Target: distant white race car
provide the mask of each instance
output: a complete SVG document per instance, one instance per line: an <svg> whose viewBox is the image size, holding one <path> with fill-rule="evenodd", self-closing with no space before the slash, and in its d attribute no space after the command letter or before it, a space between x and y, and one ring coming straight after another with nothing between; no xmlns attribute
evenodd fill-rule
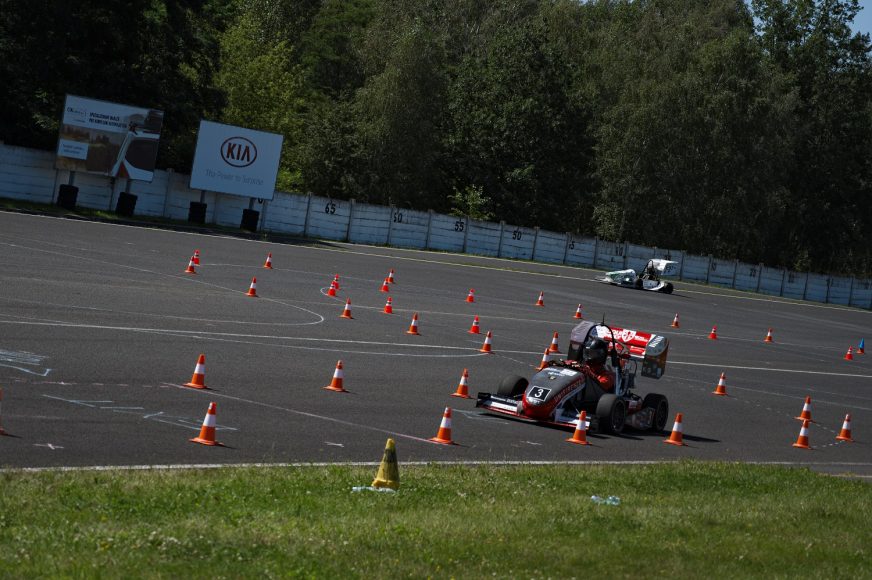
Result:
<svg viewBox="0 0 872 580"><path fill-rule="evenodd" d="M641 274L637 274L635 270L629 269L607 272L599 280L605 283L625 287L670 294L674 291L673 285L669 282L662 280L661 277L677 274L676 269L677 262L663 259L651 259Z"/></svg>

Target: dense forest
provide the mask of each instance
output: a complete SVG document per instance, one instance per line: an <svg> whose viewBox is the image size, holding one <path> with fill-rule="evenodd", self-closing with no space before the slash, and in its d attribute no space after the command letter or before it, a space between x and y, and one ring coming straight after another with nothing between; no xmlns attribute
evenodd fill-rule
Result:
<svg viewBox="0 0 872 580"><path fill-rule="evenodd" d="M857 0L231 0L0 0L0 141L53 150L65 93L166 110L159 165L185 172L190 167L199 119L205 118L284 134L285 140L278 189L426 210L430 209L639 243L804 270L872 277L872 55L869 36L851 33L850 25L860 9Z"/></svg>

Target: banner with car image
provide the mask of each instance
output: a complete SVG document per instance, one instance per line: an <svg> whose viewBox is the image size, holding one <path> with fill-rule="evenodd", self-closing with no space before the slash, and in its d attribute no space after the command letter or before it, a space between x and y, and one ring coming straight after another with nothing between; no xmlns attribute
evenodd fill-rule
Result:
<svg viewBox="0 0 872 580"><path fill-rule="evenodd" d="M153 178L164 112L159 110L136 107L70 95L67 95L61 120L56 162L57 169L90 173L150 182Z"/></svg>

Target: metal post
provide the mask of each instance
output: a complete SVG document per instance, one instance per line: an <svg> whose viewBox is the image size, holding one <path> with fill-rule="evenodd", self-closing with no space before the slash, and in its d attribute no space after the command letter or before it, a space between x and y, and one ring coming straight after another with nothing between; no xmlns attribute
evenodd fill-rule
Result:
<svg viewBox="0 0 872 580"><path fill-rule="evenodd" d="M783 267L782 272L782 276L781 285L780 289L779 296L783 297L784 296L784 292L787 275L787 269Z"/></svg>
<svg viewBox="0 0 872 580"><path fill-rule="evenodd" d="M112 204L114 196L116 184L116 178L111 176L110 181L110 190L109 201L107 211L112 211Z"/></svg>
<svg viewBox="0 0 872 580"><path fill-rule="evenodd" d="M505 225L505 221L501 220L499 223L500 225L499 240L497 252L497 257L501 257L501 252L503 240L503 234Z"/></svg>
<svg viewBox="0 0 872 580"><path fill-rule="evenodd" d="M533 246L531 254L531 260L536 260L536 251L538 240L540 230L539 226L534 226L534 239Z"/></svg>
<svg viewBox="0 0 872 580"><path fill-rule="evenodd" d="M462 249L462 253L467 253L467 244L469 232L470 228L471 230L471 225L470 220L468 214L463 218L465 221L464 232L464 236Z"/></svg>
<svg viewBox="0 0 872 580"><path fill-rule="evenodd" d="M855 282L855 278L853 277L852 276L850 283L849 293L848 300L848 306L852 306L853 296L854 286Z"/></svg>
<svg viewBox="0 0 872 580"><path fill-rule="evenodd" d="M395 206L391 204L389 207L389 225L387 243L390 247L392 239L393 221L395 209Z"/></svg>
<svg viewBox="0 0 872 580"><path fill-rule="evenodd" d="M806 273L806 276L803 290L802 299L805 300L807 299L807 293L809 277L809 273Z"/></svg>
<svg viewBox="0 0 872 580"><path fill-rule="evenodd" d="M758 271L756 292L759 293L760 291L763 274L763 270L764 266L763 263L759 263L758 266Z"/></svg>
<svg viewBox="0 0 872 580"><path fill-rule="evenodd" d="M681 262L679 268L678 279L683 282L683 276L684 264L686 260L687 256L687 254L686 250L682 250L682 257Z"/></svg>
<svg viewBox="0 0 872 580"><path fill-rule="evenodd" d="M162 214L163 217L167 217L167 214L172 185L172 180L174 172L172 168L166 169L167 177L167 181L165 189L165 196Z"/></svg>
<svg viewBox="0 0 872 580"><path fill-rule="evenodd" d="M597 263L599 247L599 239L597 235L594 240L594 245L593 262L592 267L594 268L598 268Z"/></svg>
<svg viewBox="0 0 872 580"><path fill-rule="evenodd" d="M732 288L735 289L736 287L736 283L737 273L739 261L738 259L735 259L734 264L734 269L732 281Z"/></svg>
<svg viewBox="0 0 872 580"><path fill-rule="evenodd" d="M348 224L346 230L345 239L347 242L351 242L351 234L352 222L354 217L355 203L355 199L351 197L350 202L350 207Z"/></svg>
<svg viewBox="0 0 872 580"><path fill-rule="evenodd" d="M259 223L258 232L264 232L267 216L267 212L269 205L269 200L264 200L263 205L261 218Z"/></svg>
<svg viewBox="0 0 872 580"><path fill-rule="evenodd" d="M706 273L706 277L705 281L708 285L710 281L710 273L712 268L713 258L711 254L709 254L708 259L709 257L708 264Z"/></svg>
<svg viewBox="0 0 872 580"><path fill-rule="evenodd" d="M572 234L569 232L565 232L565 244L564 253L562 261L562 264L565 265L567 261L569 248L572 242Z"/></svg>
<svg viewBox="0 0 872 580"><path fill-rule="evenodd" d="M307 202L304 221L304 228L303 233L304 237L308 237L308 232L310 216L311 205L312 199L312 195L310 192L307 196Z"/></svg>
<svg viewBox="0 0 872 580"><path fill-rule="evenodd" d="M428 215L427 230L425 242L425 249L430 249L431 227L433 218L434 210L428 208Z"/></svg>
<svg viewBox="0 0 872 580"><path fill-rule="evenodd" d="M827 276L826 283L825 303L829 303L830 294L830 290L832 283L832 276Z"/></svg>
<svg viewBox="0 0 872 580"><path fill-rule="evenodd" d="M625 240L624 244L623 269L627 269L628 268L629 260L629 242Z"/></svg>

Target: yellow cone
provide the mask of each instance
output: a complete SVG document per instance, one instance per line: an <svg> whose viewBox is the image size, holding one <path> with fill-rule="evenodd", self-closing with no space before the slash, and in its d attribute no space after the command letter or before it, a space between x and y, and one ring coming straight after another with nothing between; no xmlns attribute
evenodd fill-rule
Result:
<svg viewBox="0 0 872 580"><path fill-rule="evenodd" d="M399 475L398 464L394 440L388 437L383 457L376 476L372 483L372 487L379 488L389 488L397 491L399 485Z"/></svg>

